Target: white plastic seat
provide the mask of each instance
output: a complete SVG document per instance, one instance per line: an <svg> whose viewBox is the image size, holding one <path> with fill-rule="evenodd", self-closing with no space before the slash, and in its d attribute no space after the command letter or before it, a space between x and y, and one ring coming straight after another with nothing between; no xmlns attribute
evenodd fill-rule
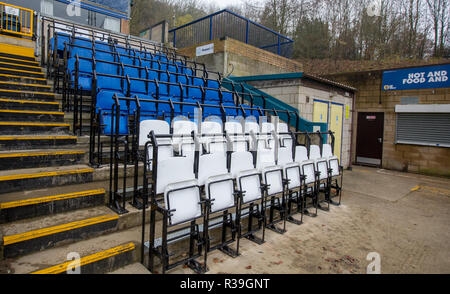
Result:
<svg viewBox="0 0 450 294"><path fill-rule="evenodd" d="M246 134L250 134L252 131L255 135L257 140L260 132L259 124L253 121L247 121L245 122L244 131ZM253 148L255 142L253 142L254 139L250 136L246 136L246 140L247 139L249 143L250 149ZM259 143L258 143L257 148L258 148ZM261 145L264 147L265 147L265 145ZM258 142L258 139L257 141Z"/></svg>
<svg viewBox="0 0 450 294"><path fill-rule="evenodd" d="M279 138L281 146L291 149L292 149L292 142L293 144L292 138L290 135L284 134L282 133L288 133L289 131L288 125L285 123L279 123L277 133L279 134Z"/></svg>
<svg viewBox="0 0 450 294"><path fill-rule="evenodd" d="M284 171L284 175L285 179L289 180L287 186L288 189L293 189L301 187L301 168L299 163L294 162L292 154L292 149L285 147L283 147L278 149L278 165L282 166Z"/></svg>
<svg viewBox="0 0 450 294"><path fill-rule="evenodd" d="M320 172L319 179L320 181L324 180L328 178L328 163L327 158L322 157L320 151L320 147L317 145L311 145L310 148L310 154L309 158L315 162L315 166L317 171Z"/></svg>
<svg viewBox="0 0 450 294"><path fill-rule="evenodd" d="M301 167L301 171L302 173L305 177L305 184L308 185L315 183L315 173L316 169L314 161L309 159L308 156L307 150L305 146L296 146L295 151L295 162L299 163Z"/></svg>
<svg viewBox="0 0 450 294"><path fill-rule="evenodd" d="M236 179L238 189L243 192L243 203L250 203L262 198L261 188L260 181L260 174L258 170L254 168L253 161L253 155L249 152L233 152L231 155L231 162L230 164L232 176Z"/></svg>
<svg viewBox="0 0 450 294"><path fill-rule="evenodd" d="M197 132L197 126L194 122L186 120L178 120L173 122L173 134L176 135L181 135L184 137L175 137L173 138L173 142L174 150L182 155L183 155L182 148L184 148L184 145L194 145L194 141L191 135L192 131ZM185 150L193 150L191 149L195 146L191 146L191 148Z"/></svg>
<svg viewBox="0 0 450 294"><path fill-rule="evenodd" d="M243 132L242 125L241 123L234 121L230 121L232 122L226 122L225 125L224 129L226 132L230 142L228 147L230 150L228 151L239 152L243 152L248 151L248 144Z"/></svg>
<svg viewBox="0 0 450 294"><path fill-rule="evenodd" d="M273 136L271 134L269 135L266 133L273 133L271 132L275 130L275 125L272 123L267 122L263 122L261 126L261 132L260 130L261 135L257 136L258 144L258 150L263 148L267 148L271 149L275 147L274 140Z"/></svg>
<svg viewBox="0 0 450 294"><path fill-rule="evenodd" d="M323 144L322 155L322 157L326 158L328 162L328 166L331 170L331 177L336 177L340 175L340 170L339 161L338 157L333 155L332 148L330 144Z"/></svg>
<svg viewBox="0 0 450 294"><path fill-rule="evenodd" d="M226 145L226 141L223 135L216 135L218 134L222 134L222 125L217 122L213 121L206 121L201 124L201 135L208 135L200 137L200 142L204 145L206 152L210 153L213 152L227 152Z"/></svg>
<svg viewBox="0 0 450 294"><path fill-rule="evenodd" d="M269 185L267 191L269 195L274 195L283 192L283 167L275 164L275 156L274 149L261 149L257 151L257 161L256 168L260 171L262 175L262 179L264 184Z"/></svg>
<svg viewBox="0 0 450 294"><path fill-rule="evenodd" d="M207 198L211 200L211 213L225 210L235 206L234 193L234 184L232 175L228 173L227 166L227 158L225 154L221 153L213 153L209 154L206 154L199 157L198 176L199 184L205 186L205 194Z"/></svg>
<svg viewBox="0 0 450 294"><path fill-rule="evenodd" d="M147 138L152 130L156 135L170 135L170 128L169 124L165 121L159 120L145 120L140 123L139 142L139 146L145 146L146 142L147 142L151 139ZM173 147L171 138L157 138L158 146L158 160L160 161L173 156ZM148 149L148 159L151 160L153 159L153 146L149 144ZM151 163L149 168L151 169Z"/></svg>
<svg viewBox="0 0 450 294"><path fill-rule="evenodd" d="M202 209L200 192L198 182L195 178L194 169L194 162L192 158L188 157L173 157L158 162L158 168L156 184L156 194L164 193L165 208L170 211L169 224L173 225L185 222L198 217L202 215Z"/></svg>

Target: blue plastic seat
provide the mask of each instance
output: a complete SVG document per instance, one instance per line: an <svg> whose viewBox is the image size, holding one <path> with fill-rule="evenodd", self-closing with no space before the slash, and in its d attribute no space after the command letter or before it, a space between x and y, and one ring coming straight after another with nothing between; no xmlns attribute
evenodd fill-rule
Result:
<svg viewBox="0 0 450 294"><path fill-rule="evenodd" d="M222 89L222 101L225 103L234 103L233 93L232 92L224 91Z"/></svg>
<svg viewBox="0 0 450 294"><path fill-rule="evenodd" d="M169 95L175 97L179 97L183 96L181 94L181 89L179 85L169 85Z"/></svg>
<svg viewBox="0 0 450 294"><path fill-rule="evenodd" d="M220 116L221 118L222 114L221 109L218 107L210 107L206 106L204 107L203 108L203 115L204 117L213 116Z"/></svg>
<svg viewBox="0 0 450 294"><path fill-rule="evenodd" d="M111 111L115 102L113 98L115 94L119 97L123 97L125 96L122 92L110 90L100 90L97 94L96 108L99 110L106 111ZM120 112L123 113L128 113L129 111L125 100L119 100L120 108Z"/></svg>
<svg viewBox="0 0 450 294"><path fill-rule="evenodd" d="M76 37L74 38L73 39L73 45L81 46L83 47L92 48L92 40L85 38L80 37Z"/></svg>
<svg viewBox="0 0 450 294"><path fill-rule="evenodd" d="M235 107L237 106L233 103L227 103L227 102L222 104L224 107L226 116L233 116L233 117L238 115L238 110L234 108L226 108L227 106L230 107Z"/></svg>
<svg viewBox="0 0 450 294"><path fill-rule="evenodd" d="M194 87L184 87L187 88L187 97L189 97L189 98L201 101L202 99L202 92L200 88Z"/></svg>
<svg viewBox="0 0 450 294"><path fill-rule="evenodd" d="M64 43L66 43L69 45L71 42L71 37L69 34L57 32L54 37L50 39L50 46L51 50L54 50L55 44L55 38L57 43L56 46L56 50L60 51L64 51L65 46Z"/></svg>
<svg viewBox="0 0 450 294"><path fill-rule="evenodd" d="M204 84L204 80L202 78L194 77L193 76L192 83L195 86L200 86L204 87L205 86Z"/></svg>
<svg viewBox="0 0 450 294"><path fill-rule="evenodd" d="M98 50L108 51L111 52L112 50L111 46L108 44L104 42L102 42L96 41L95 44L95 49Z"/></svg>
<svg viewBox="0 0 450 294"><path fill-rule="evenodd" d="M92 60L82 59L79 58L78 71L78 88L84 91L88 91L92 89ZM67 68L72 84L75 85L76 71L76 58L68 58L68 64Z"/></svg>
<svg viewBox="0 0 450 294"><path fill-rule="evenodd" d="M214 89L218 89L220 88L219 84L220 83L216 80L207 79L207 87L210 88Z"/></svg>
<svg viewBox="0 0 450 294"><path fill-rule="evenodd" d="M205 101L220 101L220 94L218 90L205 89Z"/></svg>
<svg viewBox="0 0 450 294"><path fill-rule="evenodd" d="M175 82L180 83L183 85L187 85L188 84L188 80L187 80L186 76L182 75L177 75L177 81Z"/></svg>
<svg viewBox="0 0 450 294"><path fill-rule="evenodd" d="M120 62L121 62L125 65L134 65L135 63L135 58L133 57L121 54L120 55Z"/></svg>
<svg viewBox="0 0 450 294"><path fill-rule="evenodd" d="M131 77L138 78L140 77L140 72L139 68L130 66L124 66L124 75L127 75Z"/></svg>
<svg viewBox="0 0 450 294"><path fill-rule="evenodd" d="M96 51L95 54L96 61L97 60L99 60L113 62L115 61L114 54L109 52L100 51Z"/></svg>
<svg viewBox="0 0 450 294"><path fill-rule="evenodd" d="M115 135L116 130L115 127L116 117L112 114L108 112L106 112L101 114L102 132L102 134L107 135ZM120 114L119 119L119 135L129 135L128 116L127 114Z"/></svg>
<svg viewBox="0 0 450 294"><path fill-rule="evenodd" d="M83 57L92 59L93 53L92 49L88 49L75 46L72 46L70 50L69 57L75 57L77 54L79 57Z"/></svg>
<svg viewBox="0 0 450 294"><path fill-rule="evenodd" d="M119 73L118 69L118 65L114 63L100 61L96 61L96 66L95 68L97 73L113 75L117 75Z"/></svg>

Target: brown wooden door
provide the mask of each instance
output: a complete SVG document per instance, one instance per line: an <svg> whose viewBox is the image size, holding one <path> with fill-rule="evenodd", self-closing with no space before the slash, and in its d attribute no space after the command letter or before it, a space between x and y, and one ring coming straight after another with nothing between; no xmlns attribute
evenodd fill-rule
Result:
<svg viewBox="0 0 450 294"><path fill-rule="evenodd" d="M369 113L365 112L359 112L358 114L356 148L356 162L360 164L366 164L378 166L381 166L382 158L383 137L384 121L384 113L378 112Z"/></svg>

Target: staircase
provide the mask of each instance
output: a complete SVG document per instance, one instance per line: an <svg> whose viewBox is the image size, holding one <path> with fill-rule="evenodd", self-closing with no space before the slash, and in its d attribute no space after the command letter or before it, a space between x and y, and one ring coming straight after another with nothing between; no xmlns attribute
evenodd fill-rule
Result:
<svg viewBox="0 0 450 294"><path fill-rule="evenodd" d="M8 52L0 53L0 273L64 273L72 258L67 254L74 252L79 255L81 273L98 273L111 272L136 262L138 258L140 235L139 219L141 214L130 206L130 213L121 217L105 206L106 190L108 186L109 168L94 169L87 165L87 147L85 143L80 144L80 139L70 134L70 127L58 101L58 94L53 93L45 75L34 57L18 55Z"/></svg>

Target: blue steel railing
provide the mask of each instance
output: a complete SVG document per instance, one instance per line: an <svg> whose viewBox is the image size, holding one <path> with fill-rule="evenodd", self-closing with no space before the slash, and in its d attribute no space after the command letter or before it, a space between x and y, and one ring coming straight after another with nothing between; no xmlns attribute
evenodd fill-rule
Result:
<svg viewBox="0 0 450 294"><path fill-rule="evenodd" d="M293 40L270 29L260 24L254 22L227 9L225 9L175 28L169 31L174 47L182 48L196 45L203 42L228 37L251 45L288 58L292 57L293 45Z"/></svg>

